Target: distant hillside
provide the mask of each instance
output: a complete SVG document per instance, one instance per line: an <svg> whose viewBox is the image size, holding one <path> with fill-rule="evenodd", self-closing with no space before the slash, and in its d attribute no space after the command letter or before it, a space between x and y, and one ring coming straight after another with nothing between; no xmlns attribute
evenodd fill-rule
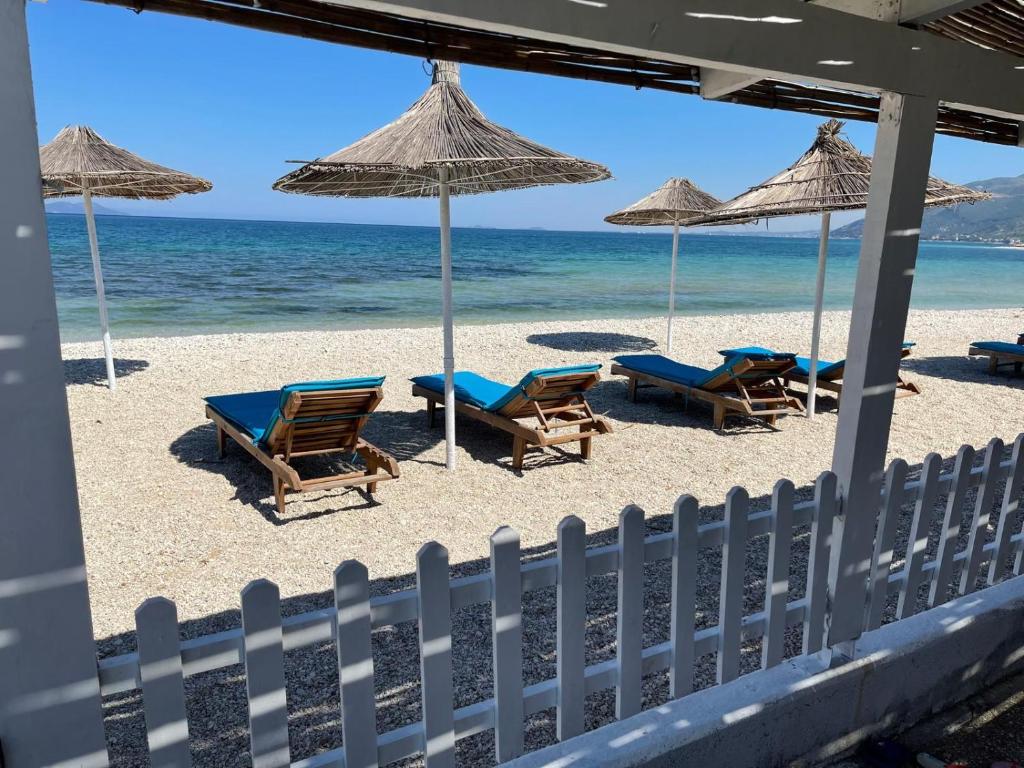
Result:
<svg viewBox="0 0 1024 768"><path fill-rule="evenodd" d="M926 211L922 225L921 239L984 241L1004 242L1024 239L1024 175L1016 177L996 178L973 182L966 185L972 188L991 192L994 196L992 200ZM862 235L863 219L833 230L832 237L858 238Z"/></svg>
<svg viewBox="0 0 1024 768"><path fill-rule="evenodd" d="M48 213L69 214L85 214L82 202L64 200L46 201L45 208ZM93 204L94 213L98 215L133 215L95 202Z"/></svg>

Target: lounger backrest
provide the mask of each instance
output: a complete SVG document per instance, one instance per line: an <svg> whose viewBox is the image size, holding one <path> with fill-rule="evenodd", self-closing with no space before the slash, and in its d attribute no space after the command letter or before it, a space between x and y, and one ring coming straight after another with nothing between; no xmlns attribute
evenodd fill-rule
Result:
<svg viewBox="0 0 1024 768"><path fill-rule="evenodd" d="M554 407L567 404L577 399L600 380L599 369L601 365L587 365L562 368L534 370L525 376L507 397L491 407L506 417L515 418L535 415L536 409L533 403L538 402L544 407Z"/></svg>
<svg viewBox="0 0 1024 768"><path fill-rule="evenodd" d="M290 454L355 448L360 432L369 416L383 400L382 377L332 382L314 382L287 386L282 389L279 411L272 425L266 432L261 442L271 453L286 453Z"/></svg>
<svg viewBox="0 0 1024 768"><path fill-rule="evenodd" d="M708 391L735 391L740 383L747 388L766 383L794 367L794 357L790 355L779 355L754 359L748 356L740 356L732 357L723 364L709 373L707 378L699 383L699 387Z"/></svg>

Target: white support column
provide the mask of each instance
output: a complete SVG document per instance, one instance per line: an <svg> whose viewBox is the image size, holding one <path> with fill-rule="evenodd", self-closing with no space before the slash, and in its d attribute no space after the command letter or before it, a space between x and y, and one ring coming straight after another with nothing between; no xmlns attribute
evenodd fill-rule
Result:
<svg viewBox="0 0 1024 768"><path fill-rule="evenodd" d="M862 633L867 582L900 358L910 300L937 112L935 98L882 93L868 204L864 226L833 462L843 503L835 522L829 576L829 592L832 610L828 638L830 647L854 640ZM848 645L839 652L850 652Z"/></svg>
<svg viewBox="0 0 1024 768"><path fill-rule="evenodd" d="M56 765L98 767L107 764L86 573L54 293L42 199L37 137L27 37L24 0L0 0L0 231L0 423L4 434L0 444L0 744L5 768L33 768Z"/></svg>

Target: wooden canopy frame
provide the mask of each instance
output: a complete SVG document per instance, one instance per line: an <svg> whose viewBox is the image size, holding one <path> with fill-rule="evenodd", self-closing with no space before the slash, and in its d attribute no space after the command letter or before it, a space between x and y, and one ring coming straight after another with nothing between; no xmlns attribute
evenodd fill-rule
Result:
<svg viewBox="0 0 1024 768"><path fill-rule="evenodd" d="M296 492L307 492L366 484L369 494L376 492L378 482L397 479L400 473L397 462L391 455L361 438L360 433L370 415L383 399L382 387L369 388L291 392L263 447L210 405L206 405L206 416L216 424L218 453L222 459L226 453L226 436L230 437L269 470L273 477L274 493L278 514L284 514L286 488ZM303 479L291 463L292 458L336 453L359 454L367 468L332 475Z"/></svg>
<svg viewBox="0 0 1024 768"><path fill-rule="evenodd" d="M765 420L770 426L775 426L778 416L804 413L804 407L797 398L788 394L781 378L793 365L792 360L755 360L745 358L732 366L732 374L723 372L700 387L694 387L633 369L618 363L613 364L611 374L625 376L628 380L628 397L631 402L636 402L639 388L656 387L666 389L692 399L708 403L713 407L714 428L722 430L727 415L732 414ZM751 382L746 384L742 377Z"/></svg>
<svg viewBox="0 0 1024 768"><path fill-rule="evenodd" d="M455 400L455 410L513 435L513 469L522 470L527 445L546 447L579 441L581 457L586 460L592 456L592 438L613 432L610 422L602 416L594 414L583 394L601 380L598 372L537 377L527 385L524 392L498 411L488 411L466 402ZM413 384L412 395L427 399L428 426L434 427L439 405L443 411L444 394ZM527 426L519 420L536 419L536 427Z"/></svg>

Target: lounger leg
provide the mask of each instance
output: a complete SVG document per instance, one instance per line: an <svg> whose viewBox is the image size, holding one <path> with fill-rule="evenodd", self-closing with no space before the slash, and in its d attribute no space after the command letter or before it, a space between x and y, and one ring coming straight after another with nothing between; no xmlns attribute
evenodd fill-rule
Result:
<svg viewBox="0 0 1024 768"><path fill-rule="evenodd" d="M282 515L285 513L285 485L283 480L275 475L274 478L274 492L278 513Z"/></svg>
<svg viewBox="0 0 1024 768"><path fill-rule="evenodd" d="M217 429L217 438L218 454L219 458L224 458L226 454L226 434L222 428L218 424Z"/></svg>
<svg viewBox="0 0 1024 768"><path fill-rule="evenodd" d="M427 404L428 427L432 429L435 425L436 419L436 402L428 399Z"/></svg>
<svg viewBox="0 0 1024 768"><path fill-rule="evenodd" d="M585 460L590 460L592 453L592 438L588 438L581 439L580 442L581 458ZM580 432L585 431L586 427L580 427Z"/></svg>
<svg viewBox="0 0 1024 768"><path fill-rule="evenodd" d="M366 461L367 467L366 474L371 475L376 474L379 466L375 458L371 456L366 456ZM376 492L378 483L376 482L367 483L367 492L372 495Z"/></svg>
<svg viewBox="0 0 1024 768"><path fill-rule="evenodd" d="M724 427L724 423L726 412L724 406L716 403L714 406L714 428L721 429Z"/></svg>
<svg viewBox="0 0 1024 768"><path fill-rule="evenodd" d="M513 441L513 468L517 470L521 470L523 465L526 446L526 442L524 438L518 436L514 436Z"/></svg>
<svg viewBox="0 0 1024 768"><path fill-rule="evenodd" d="M994 356L990 356L989 361L988 371L991 375L997 373L998 367L998 358Z"/></svg>
<svg viewBox="0 0 1024 768"><path fill-rule="evenodd" d="M766 421L769 426L775 426L777 421L777 415L773 415L765 417Z"/></svg>
<svg viewBox="0 0 1024 768"><path fill-rule="evenodd" d="M630 377L628 387L628 398L630 402L636 402L637 398L638 383L638 379L634 377Z"/></svg>
<svg viewBox="0 0 1024 768"><path fill-rule="evenodd" d="M1022 368L1024 368L1024 363L1019 361L1014 363L1014 372L1019 375L1022 371Z"/></svg>

